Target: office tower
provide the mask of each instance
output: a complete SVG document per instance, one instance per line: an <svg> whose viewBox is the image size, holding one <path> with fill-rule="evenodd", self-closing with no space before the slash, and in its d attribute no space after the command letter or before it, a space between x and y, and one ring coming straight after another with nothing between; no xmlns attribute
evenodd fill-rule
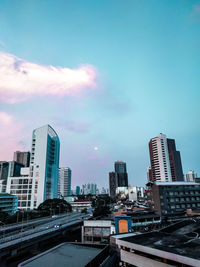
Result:
<svg viewBox="0 0 200 267"><path fill-rule="evenodd" d="M30 209L37 208L41 203L47 199L53 198L57 198L58 188L58 179L59 157L60 144L59 139L56 133L51 126L48 125L41 127L34 130L32 136L32 141L31 158L30 167L16 169L13 173L12 169L13 166L17 166L16 163L11 165L7 182L6 192L18 196L18 208L23 209ZM12 176L17 174L19 176Z"/></svg>
<svg viewBox="0 0 200 267"><path fill-rule="evenodd" d="M117 174L114 172L110 172L109 175L109 190L110 196L111 198L115 198L116 196L117 180Z"/></svg>
<svg viewBox="0 0 200 267"><path fill-rule="evenodd" d="M80 187L81 186L76 186L76 195L80 195L81 194L80 190L81 192Z"/></svg>
<svg viewBox="0 0 200 267"><path fill-rule="evenodd" d="M176 150L175 140L173 139L169 139L167 138L168 149L169 155L170 165L171 171L172 181L184 181L184 177L182 167L180 152Z"/></svg>
<svg viewBox="0 0 200 267"><path fill-rule="evenodd" d="M16 151L15 153L14 151L14 155L13 160L17 162L18 163L22 164L25 167L29 167L30 163L30 153L29 151L27 152Z"/></svg>
<svg viewBox="0 0 200 267"><path fill-rule="evenodd" d="M197 177L197 173L196 173L192 170L190 170L186 175L186 181L190 182L195 181L195 180Z"/></svg>
<svg viewBox="0 0 200 267"><path fill-rule="evenodd" d="M117 176L117 187L128 187L128 175L126 169L126 163L122 161L116 161L114 165L115 167L115 172Z"/></svg>
<svg viewBox="0 0 200 267"><path fill-rule="evenodd" d="M34 130L32 136L32 145L30 167L30 176L34 178L33 181L33 186L35 190L34 199L34 207L38 207L44 200L49 199L57 198L58 194L58 175L59 163L60 143L59 138L57 134L51 126L48 125L41 127Z"/></svg>
<svg viewBox="0 0 200 267"><path fill-rule="evenodd" d="M149 177L151 181L164 181L168 182L173 181L183 181L184 179L182 168L181 160L179 151L176 151L175 140L173 139L167 139L165 134L159 134L158 137L152 138L149 143L149 147L151 166L151 177Z"/></svg>
<svg viewBox="0 0 200 267"><path fill-rule="evenodd" d="M7 180L8 176L9 166L9 162L4 161L0 161L0 193L5 193L6 191Z"/></svg>
<svg viewBox="0 0 200 267"><path fill-rule="evenodd" d="M59 172L58 189L58 195L61 197L66 197L70 195L71 195L71 169L67 167L62 167L64 168L59 168Z"/></svg>

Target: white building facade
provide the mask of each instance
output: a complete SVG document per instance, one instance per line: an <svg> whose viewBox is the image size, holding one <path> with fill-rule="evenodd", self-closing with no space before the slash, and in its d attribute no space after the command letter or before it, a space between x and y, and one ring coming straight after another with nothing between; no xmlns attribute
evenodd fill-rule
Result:
<svg viewBox="0 0 200 267"><path fill-rule="evenodd" d="M169 157L167 140L166 135L162 134L160 134L156 137L151 139L149 143L150 154L151 164L151 172L152 170L154 176L154 180L159 181L164 181L168 182L172 181L172 177L171 173L170 162Z"/></svg>
<svg viewBox="0 0 200 267"><path fill-rule="evenodd" d="M67 167L61 167L63 168L59 168L59 172L58 189L58 196L61 197L66 197L70 195L71 195L71 169Z"/></svg>
<svg viewBox="0 0 200 267"><path fill-rule="evenodd" d="M57 198L58 194L58 174L59 162L60 142L58 136L51 126L45 124L45 126L38 128L33 131L32 138L32 143L30 164L30 168L22 168L21 173L19 177L8 177L7 187L6 192L18 196L18 208L25 209L30 209L37 208L41 203L47 199Z"/></svg>

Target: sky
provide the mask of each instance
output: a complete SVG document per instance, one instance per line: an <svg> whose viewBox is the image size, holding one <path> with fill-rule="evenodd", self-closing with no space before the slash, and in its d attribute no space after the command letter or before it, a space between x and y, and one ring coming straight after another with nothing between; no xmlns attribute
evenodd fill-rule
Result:
<svg viewBox="0 0 200 267"><path fill-rule="evenodd" d="M148 143L151 138L163 133L176 140L176 145L181 154L184 174L192 169L200 175L200 104L200 1L180 0L169 1L149 0L103 0L99 1L87 0L42 0L0 0L0 160L12 160L14 151L19 150L23 151L30 150L33 129L50 123L59 136L61 145L60 166L72 168L72 186L81 185L88 182L95 183L100 187L108 187L108 173L114 169L114 161L121 160L127 163L129 182L132 186L144 186L147 180L146 175L147 167L150 163L149 158Z"/></svg>

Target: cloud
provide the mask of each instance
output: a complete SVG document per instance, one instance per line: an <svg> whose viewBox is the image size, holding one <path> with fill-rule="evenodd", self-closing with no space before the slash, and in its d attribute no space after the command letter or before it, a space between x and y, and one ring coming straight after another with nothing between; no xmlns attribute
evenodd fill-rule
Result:
<svg viewBox="0 0 200 267"><path fill-rule="evenodd" d="M91 124L87 122L78 121L70 120L66 120L64 121L57 119L56 125L59 127L61 127L71 132L80 133L85 133L89 132L90 128L91 128Z"/></svg>
<svg viewBox="0 0 200 267"><path fill-rule="evenodd" d="M200 14L200 5L196 4L198 5L194 5L193 7L195 12L199 14Z"/></svg>
<svg viewBox="0 0 200 267"><path fill-rule="evenodd" d="M19 143L19 139L22 138L23 127L21 123L17 123L15 118L12 116L4 112L0 111L0 130L1 128L0 134L0 138L1 142L0 147L0 160L4 161L8 160L8 161L13 159L13 155L14 151L19 150L24 150L24 146L23 146Z"/></svg>
<svg viewBox="0 0 200 267"><path fill-rule="evenodd" d="M76 69L65 68L61 67L47 66L42 65L26 61L17 57L13 55L2 52L0 52L0 101L12 104L18 102L26 100L33 96L41 96L50 95L61 96L68 95L75 96L79 95L84 90L89 87L95 88L95 78L97 73L94 67L90 65L83 65Z"/></svg>

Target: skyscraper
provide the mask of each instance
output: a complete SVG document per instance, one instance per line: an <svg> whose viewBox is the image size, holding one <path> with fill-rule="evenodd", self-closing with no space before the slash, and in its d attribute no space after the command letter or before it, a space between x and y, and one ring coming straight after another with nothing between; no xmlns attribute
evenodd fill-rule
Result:
<svg viewBox="0 0 200 267"><path fill-rule="evenodd" d="M58 189L58 195L62 197L66 197L70 195L71 193L71 169L67 167L62 167L64 168L59 168L59 172Z"/></svg>
<svg viewBox="0 0 200 267"><path fill-rule="evenodd" d="M167 138L168 149L169 155L170 165L171 171L172 181L184 181L184 176L182 168L180 152L176 150L175 140L173 139L169 139Z"/></svg>
<svg viewBox="0 0 200 267"><path fill-rule="evenodd" d="M18 208L23 209L30 209L37 208L41 203L47 199L57 198L58 192L58 178L59 158L60 144L58 136L51 126L45 124L45 126L38 128L33 131L32 138L32 145L31 154L30 167L22 168L23 166L20 167L17 173L18 177L13 176L12 167L16 165L11 164L9 167L9 175L6 190L6 192L18 196Z"/></svg>
<svg viewBox="0 0 200 267"><path fill-rule="evenodd" d="M115 171L117 178L117 187L128 187L128 175L126 169L126 163L122 161L116 161L114 165L115 167Z"/></svg>
<svg viewBox="0 0 200 267"><path fill-rule="evenodd" d="M117 174L114 172L110 172L109 175L109 190L110 196L111 198L115 198L116 196L117 180Z"/></svg>
<svg viewBox="0 0 200 267"><path fill-rule="evenodd" d="M149 147L151 166L151 177L149 177L151 181L164 181L168 182L173 181L183 181L184 177L183 176L181 160L179 151L176 151L175 140L166 138L166 135L162 134L160 134L156 137L151 139L149 143Z"/></svg>
<svg viewBox="0 0 200 267"><path fill-rule="evenodd" d="M16 161L16 162L21 164L25 166L23 167L29 167L30 163L30 153L29 151L27 152L16 151L15 153L14 151L14 155L13 160Z"/></svg>
<svg viewBox="0 0 200 267"><path fill-rule="evenodd" d="M48 199L57 198L58 194L58 179L59 163L60 143L59 138L57 134L51 126L45 124L45 126L38 128L33 131L32 138L32 145L30 167L30 176L34 178L33 181L33 186L35 190L34 199L34 207L36 207L45 200Z"/></svg>

